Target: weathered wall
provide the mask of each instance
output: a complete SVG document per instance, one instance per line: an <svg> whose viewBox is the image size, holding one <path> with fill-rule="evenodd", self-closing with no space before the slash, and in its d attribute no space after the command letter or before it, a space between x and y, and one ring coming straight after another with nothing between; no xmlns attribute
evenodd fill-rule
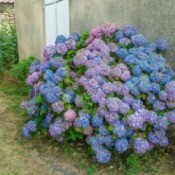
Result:
<svg viewBox="0 0 175 175"><path fill-rule="evenodd" d="M174 60L175 54L175 0L70 0L70 10L71 32L77 31L81 32L82 31L88 31L94 26L103 24L107 22L112 22L117 24L120 28L125 25L130 24L134 25L138 27L140 33L144 34L150 41L155 41L159 37L163 37L167 39L170 44L170 48L165 55L171 65L175 68L175 58Z"/></svg>
<svg viewBox="0 0 175 175"><path fill-rule="evenodd" d="M11 23L15 23L15 17L14 8L14 4L6 3L0 3L0 20L4 20L10 22Z"/></svg>
<svg viewBox="0 0 175 175"><path fill-rule="evenodd" d="M43 57L42 56L42 51L45 44L44 18L43 1L41 0L15 0L15 7L16 23L18 40L19 58L19 59L23 59L28 57L29 56L33 56L37 58Z"/></svg>

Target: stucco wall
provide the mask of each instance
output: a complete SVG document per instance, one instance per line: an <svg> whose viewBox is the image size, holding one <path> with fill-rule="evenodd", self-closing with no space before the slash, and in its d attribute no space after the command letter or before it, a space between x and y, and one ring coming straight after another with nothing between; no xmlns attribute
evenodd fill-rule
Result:
<svg viewBox="0 0 175 175"><path fill-rule="evenodd" d="M28 57L29 56L33 56L37 58L41 58L42 56L42 51L45 44L44 18L43 1L41 0L15 0L15 7L16 23L17 31L18 43L19 55L19 59L23 59Z"/></svg>
<svg viewBox="0 0 175 175"><path fill-rule="evenodd" d="M77 31L81 32L82 31L88 31L94 26L103 24L107 22L112 22L117 24L120 28L125 25L130 24L134 25L138 27L140 33L144 34L150 41L155 41L159 37L164 37L169 41L170 45L170 49L165 53L166 57L171 65L171 66L175 68L175 8L175 0L70 0L70 10L71 32Z"/></svg>

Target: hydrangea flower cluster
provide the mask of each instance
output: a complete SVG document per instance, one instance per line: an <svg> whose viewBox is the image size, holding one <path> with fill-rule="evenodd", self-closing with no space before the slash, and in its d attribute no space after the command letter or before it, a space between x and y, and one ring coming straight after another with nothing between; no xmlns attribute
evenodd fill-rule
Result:
<svg viewBox="0 0 175 175"><path fill-rule="evenodd" d="M167 64L165 59L160 52L167 50L168 44L166 40L160 38L154 43L149 43L145 36L139 34L136 27L129 25L120 30L115 24L107 24L103 26L97 26L88 34L82 34L74 33L67 38L60 34L56 39L55 45L45 47L43 54L45 59L37 61L31 65L27 83L32 88L29 94L30 100L21 104L21 109L27 109L30 120L23 130L24 137L28 138L32 135L36 136L40 135L45 136L49 135L59 142L66 140L86 139L91 148L94 153L94 161L101 163L108 163L111 159L113 151L122 153L131 148L137 154L143 154L157 146L167 147L168 143L167 131L171 128L175 127L175 80L174 73Z"/></svg>

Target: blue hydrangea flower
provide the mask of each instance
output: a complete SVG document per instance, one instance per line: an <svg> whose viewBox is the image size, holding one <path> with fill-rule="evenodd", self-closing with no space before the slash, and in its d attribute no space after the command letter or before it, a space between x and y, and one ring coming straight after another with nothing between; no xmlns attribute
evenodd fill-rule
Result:
<svg viewBox="0 0 175 175"><path fill-rule="evenodd" d="M116 51L117 56L121 58L125 58L128 54L128 52L126 48L118 48Z"/></svg>
<svg viewBox="0 0 175 175"><path fill-rule="evenodd" d="M149 104L153 104L156 100L156 96L152 94L150 95L149 95L147 99L148 99Z"/></svg>
<svg viewBox="0 0 175 175"><path fill-rule="evenodd" d="M36 129L37 125L36 122L32 120L30 120L27 124L26 128L30 131L33 132L35 132L37 128Z"/></svg>
<svg viewBox="0 0 175 175"><path fill-rule="evenodd" d="M124 125L122 124L116 126L115 127L113 131L114 134L118 135L118 137L123 137L126 133L127 132Z"/></svg>
<svg viewBox="0 0 175 175"><path fill-rule="evenodd" d="M61 43L65 43L66 39L67 38L63 35L58 35L56 39L55 44Z"/></svg>
<svg viewBox="0 0 175 175"><path fill-rule="evenodd" d="M99 127L103 125L103 122L99 117L95 116L96 117L92 117L91 120L92 126L97 127Z"/></svg>
<svg viewBox="0 0 175 175"><path fill-rule="evenodd" d="M77 42L79 40L80 36L80 34L76 32L72 34L68 37L68 40L72 39L76 41Z"/></svg>
<svg viewBox="0 0 175 175"><path fill-rule="evenodd" d="M151 86L151 90L153 94L159 94L161 90L161 88L159 84L157 83L152 83Z"/></svg>
<svg viewBox="0 0 175 175"><path fill-rule="evenodd" d="M46 70L43 77L45 81L46 80L49 81L47 80L52 81L53 81L54 74L53 71L49 70Z"/></svg>
<svg viewBox="0 0 175 175"><path fill-rule="evenodd" d="M147 45L148 41L147 40L143 35L139 34L137 35L135 35L131 36L131 43L132 41L133 45L138 46L143 46Z"/></svg>
<svg viewBox="0 0 175 175"><path fill-rule="evenodd" d="M166 51L167 50L169 46L168 42L164 39L160 38L161 39L158 39L157 43L156 41L157 47L160 51Z"/></svg>
<svg viewBox="0 0 175 175"><path fill-rule="evenodd" d="M120 138L122 139L117 139L115 143L115 148L117 151L124 152L128 149L129 144L127 140L128 139Z"/></svg>
<svg viewBox="0 0 175 175"><path fill-rule="evenodd" d="M90 123L88 118L85 116L81 116L77 119L76 124L76 125L80 127L85 128L89 127Z"/></svg>
<svg viewBox="0 0 175 175"><path fill-rule="evenodd" d="M137 65L132 68L132 73L137 76L141 74L142 72L142 71L139 65Z"/></svg>
<svg viewBox="0 0 175 175"><path fill-rule="evenodd" d="M24 129L23 127L22 134L25 138L30 138L30 133L29 129L25 127Z"/></svg>
<svg viewBox="0 0 175 175"><path fill-rule="evenodd" d="M56 74L61 77L63 78L64 77L67 75L67 71L66 68L62 67L61 67L57 69L55 74Z"/></svg>
<svg viewBox="0 0 175 175"><path fill-rule="evenodd" d="M136 56L130 54L124 58L124 61L127 65L136 64L138 60Z"/></svg>
<svg viewBox="0 0 175 175"><path fill-rule="evenodd" d="M117 33L116 31L115 37L115 41L119 41L120 39L124 38L123 32L122 31L118 31Z"/></svg>
<svg viewBox="0 0 175 175"><path fill-rule="evenodd" d="M104 126L100 126L99 128L99 132L100 134L106 136L104 135L109 135L109 133L105 127Z"/></svg>

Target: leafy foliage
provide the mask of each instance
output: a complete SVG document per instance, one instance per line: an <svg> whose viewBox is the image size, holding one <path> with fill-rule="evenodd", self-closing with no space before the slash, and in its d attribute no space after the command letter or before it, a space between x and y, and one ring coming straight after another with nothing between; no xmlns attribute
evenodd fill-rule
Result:
<svg viewBox="0 0 175 175"><path fill-rule="evenodd" d="M21 82L25 82L29 72L29 68L31 64L34 60L37 60L33 57L29 57L29 58L23 60L18 63L13 65L12 69L10 70L13 77L19 81Z"/></svg>
<svg viewBox="0 0 175 175"><path fill-rule="evenodd" d="M6 21L0 21L0 72L4 72L3 71L11 68L13 64L17 63L18 62L18 58L17 41L16 28L14 24L9 23Z"/></svg>

